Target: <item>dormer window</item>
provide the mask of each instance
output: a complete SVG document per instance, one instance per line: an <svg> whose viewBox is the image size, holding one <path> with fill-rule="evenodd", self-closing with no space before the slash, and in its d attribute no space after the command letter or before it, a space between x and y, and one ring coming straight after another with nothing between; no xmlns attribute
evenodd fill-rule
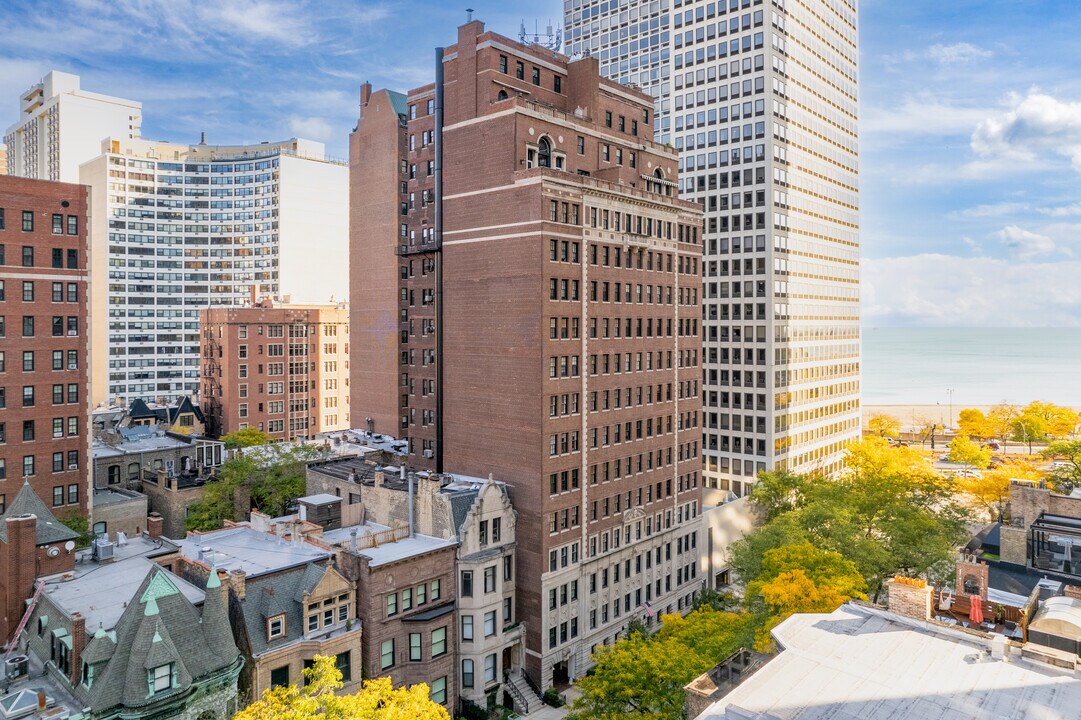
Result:
<svg viewBox="0 0 1081 720"><path fill-rule="evenodd" d="M501 89L497 95L497 99L498 101L502 101L508 99L508 95L506 91Z"/></svg>
<svg viewBox="0 0 1081 720"><path fill-rule="evenodd" d="M175 687L176 682L175 673L175 663L168 663L148 670L148 675L149 695L152 696L169 690Z"/></svg>
<svg viewBox="0 0 1081 720"><path fill-rule="evenodd" d="M286 616L283 614L279 614L268 619L267 624L267 634L268 640L273 640L279 638L284 637L286 633Z"/></svg>

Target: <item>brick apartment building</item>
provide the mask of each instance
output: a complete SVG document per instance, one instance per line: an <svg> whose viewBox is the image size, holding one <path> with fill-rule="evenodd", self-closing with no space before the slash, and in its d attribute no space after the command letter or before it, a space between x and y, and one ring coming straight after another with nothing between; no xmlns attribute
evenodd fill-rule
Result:
<svg viewBox="0 0 1081 720"><path fill-rule="evenodd" d="M318 433L349 428L349 310L343 305L290 305L263 299L249 307L212 307L201 311L202 397L208 435L216 437L250 426L266 432L275 440L309 439Z"/></svg>
<svg viewBox="0 0 1081 720"><path fill-rule="evenodd" d="M9 502L25 478L45 503L59 516L73 510L85 516L88 511L89 400L87 394L88 363L87 187L79 185L0 176L0 510Z"/></svg>
<svg viewBox="0 0 1081 720"><path fill-rule="evenodd" d="M561 685L586 672L594 646L612 641L629 620L687 608L696 589L700 503L700 377L701 207L675 198L678 158L674 149L654 143L652 98L599 76L594 58L576 60L485 31L480 21L460 26L456 45L436 51L436 82L404 95L361 87L361 117L351 139L351 291L355 308L353 336L361 338L352 377L353 411L380 432L402 435L410 440L410 465L483 477L491 473L505 479L518 514L518 606L526 632L526 671L539 686Z"/></svg>

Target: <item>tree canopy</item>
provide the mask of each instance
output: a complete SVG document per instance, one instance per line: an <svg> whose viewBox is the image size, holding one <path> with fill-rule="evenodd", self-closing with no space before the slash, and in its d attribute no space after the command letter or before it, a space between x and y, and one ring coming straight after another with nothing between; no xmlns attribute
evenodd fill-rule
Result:
<svg viewBox="0 0 1081 720"><path fill-rule="evenodd" d="M229 450L268 444L272 442L271 437L266 433L254 427L249 427L240 429L222 436L220 439L225 443L225 448Z"/></svg>
<svg viewBox="0 0 1081 720"><path fill-rule="evenodd" d="M901 426L900 421L895 417L884 413L880 413L871 417L868 422L868 430L873 433L881 437L887 437L896 438L900 436L900 430Z"/></svg>
<svg viewBox="0 0 1081 720"><path fill-rule="evenodd" d="M251 507L257 508L273 516L284 514L292 502L305 493L307 463L320 458L324 452L320 447L310 445L281 443L268 445L258 451L239 452L222 464L217 478L207 483L201 500L189 509L187 520L187 530L209 530L221 527L225 520L245 519ZM239 505L246 497L251 500L247 508Z"/></svg>
<svg viewBox="0 0 1081 720"><path fill-rule="evenodd" d="M957 545L966 538L965 512L955 499L955 482L934 472L928 457L916 448L891 447L884 438L869 437L848 446L846 457L847 471L837 478L803 478L800 482L790 481L791 489L787 497L774 486L761 492L757 485L752 492L752 502L761 508L767 520L762 527L731 547L732 566L746 583L759 577L767 550L806 541L823 550L834 551L857 566L871 592L877 594L886 578L900 572L918 574L950 561Z"/></svg>
<svg viewBox="0 0 1081 720"><path fill-rule="evenodd" d="M684 698L683 686L740 648L749 645L753 635L753 616L747 613L720 612L710 607L703 607L685 616L663 615L661 629L651 636L637 631L609 646L599 646L593 657L596 665L592 673L577 682L582 695L571 708L569 720L621 720L628 717L637 720L683 720Z"/></svg>
<svg viewBox="0 0 1081 720"><path fill-rule="evenodd" d="M964 435L959 435L950 443L948 458L951 462L958 463L970 468L984 469L988 467L991 461L991 449L980 446Z"/></svg>
<svg viewBox="0 0 1081 720"><path fill-rule="evenodd" d="M1042 454L1046 458L1056 461L1055 466L1049 471L1049 479L1057 491L1068 492L1077 487L1081 487L1081 440L1059 440L1051 442Z"/></svg>
<svg viewBox="0 0 1081 720"><path fill-rule="evenodd" d="M959 489L987 511L993 520L1002 521L1004 511L1010 497L1010 483L1011 479L1038 480L1043 476L1037 467L1027 460L1011 459L1006 462L983 471L980 475L961 478L957 481Z"/></svg>
<svg viewBox="0 0 1081 720"><path fill-rule="evenodd" d="M451 720L445 708L430 699L428 686L422 683L409 687L394 688L389 677L364 681L362 690L350 695L335 694L343 687L341 672L335 667L335 658L331 656L315 656L313 667L303 670L308 683L301 687L290 685L266 690L261 698L236 714L234 720Z"/></svg>
<svg viewBox="0 0 1081 720"><path fill-rule="evenodd" d="M981 410L969 408L961 410L958 417L958 434L968 437L978 439L987 439L993 437L995 432L991 421Z"/></svg>

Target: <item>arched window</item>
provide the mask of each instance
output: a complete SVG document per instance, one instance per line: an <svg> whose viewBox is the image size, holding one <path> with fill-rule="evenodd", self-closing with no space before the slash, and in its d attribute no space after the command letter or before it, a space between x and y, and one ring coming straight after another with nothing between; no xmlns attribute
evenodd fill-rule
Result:
<svg viewBox="0 0 1081 720"><path fill-rule="evenodd" d="M551 143L545 136L539 139L538 148L538 163L539 167L551 167L552 149Z"/></svg>
<svg viewBox="0 0 1081 720"><path fill-rule="evenodd" d="M133 462L128 465L128 474L129 480L138 480L140 475L140 464L137 462Z"/></svg>
<svg viewBox="0 0 1081 720"><path fill-rule="evenodd" d="M107 534L107 522L96 522L93 526L92 533L95 538L100 537Z"/></svg>
<svg viewBox="0 0 1081 720"><path fill-rule="evenodd" d="M508 99L508 95L506 91L501 89L498 94L497 96L497 100L500 101Z"/></svg>

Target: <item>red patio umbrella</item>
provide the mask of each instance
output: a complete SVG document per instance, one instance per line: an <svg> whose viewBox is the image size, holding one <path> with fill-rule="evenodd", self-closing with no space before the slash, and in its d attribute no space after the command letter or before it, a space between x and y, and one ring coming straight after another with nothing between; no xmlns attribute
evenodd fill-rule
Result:
<svg viewBox="0 0 1081 720"><path fill-rule="evenodd" d="M973 624L978 625L984 621L984 617L982 605L982 600L980 596L976 594L970 596L969 601L970 606L969 611L970 620Z"/></svg>

